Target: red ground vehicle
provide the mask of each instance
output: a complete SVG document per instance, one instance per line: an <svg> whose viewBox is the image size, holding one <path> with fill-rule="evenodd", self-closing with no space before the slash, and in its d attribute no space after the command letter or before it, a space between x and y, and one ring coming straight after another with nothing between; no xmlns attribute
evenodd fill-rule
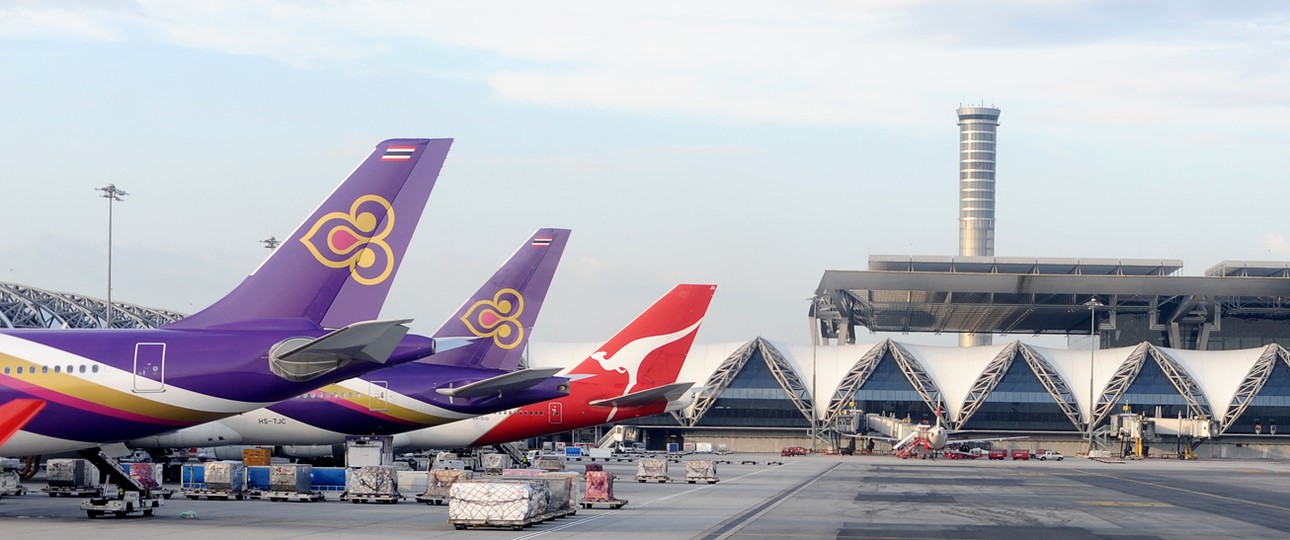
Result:
<svg viewBox="0 0 1290 540"><path fill-rule="evenodd" d="M805 447L797 446L787 447L783 448L781 452L781 456L787 457L788 456L803 456L807 454L807 451Z"/></svg>
<svg viewBox="0 0 1290 540"><path fill-rule="evenodd" d="M1003 449L993 449L989 451L987 458L991 460L1005 460L1008 456L1008 451Z"/></svg>
<svg viewBox="0 0 1290 540"><path fill-rule="evenodd" d="M1029 460L1031 457L1031 452L1027 449L1015 449L1011 451L1011 456L1013 460Z"/></svg>

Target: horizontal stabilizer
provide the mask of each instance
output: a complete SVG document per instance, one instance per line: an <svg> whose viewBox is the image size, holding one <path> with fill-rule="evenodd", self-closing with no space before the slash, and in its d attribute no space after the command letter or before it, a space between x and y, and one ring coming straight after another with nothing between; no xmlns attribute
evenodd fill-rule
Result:
<svg viewBox="0 0 1290 540"><path fill-rule="evenodd" d="M46 404L45 400L29 399L16 399L0 406L0 445L4 444L8 439L32 419Z"/></svg>
<svg viewBox="0 0 1290 540"><path fill-rule="evenodd" d="M962 444L971 443L992 442L1012 440L1024 440L1029 439L1029 436L1013 436L1011 437L1000 437L978 438L952 439L948 440L947 444Z"/></svg>
<svg viewBox="0 0 1290 540"><path fill-rule="evenodd" d="M410 319L389 321L371 321L355 323L315 339L305 338L292 338L275 345L270 351L270 368L273 373L290 381L299 382L307 381L339 368L353 361L359 361L385 364L410 329L405 325Z"/></svg>
<svg viewBox="0 0 1290 540"><path fill-rule="evenodd" d="M897 438L882 435L868 434L858 434L844 433L843 436L859 439L868 439L885 441L890 442L898 442Z"/></svg>
<svg viewBox="0 0 1290 540"><path fill-rule="evenodd" d="M294 361L308 361L324 358L331 360L359 360L384 364L402 339L410 330L405 324L411 322L411 319L388 321L367 321L350 325L276 355L278 359Z"/></svg>
<svg viewBox="0 0 1290 540"><path fill-rule="evenodd" d="M593 401L588 405L599 407L628 407L641 406L661 402L669 402L679 399L693 386L693 382L678 382L612 398Z"/></svg>
<svg viewBox="0 0 1290 540"><path fill-rule="evenodd" d="M522 369L454 388L437 388L436 392L445 396L470 398L491 395L528 388L547 380L559 372L563 368L544 368L540 369Z"/></svg>

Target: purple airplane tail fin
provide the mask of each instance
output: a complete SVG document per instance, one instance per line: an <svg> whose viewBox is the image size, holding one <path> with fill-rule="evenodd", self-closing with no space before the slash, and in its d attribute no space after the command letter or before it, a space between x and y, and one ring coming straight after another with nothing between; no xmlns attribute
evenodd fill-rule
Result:
<svg viewBox="0 0 1290 540"><path fill-rule="evenodd" d="M201 328L235 324L241 321L281 319L306 320L330 329L377 318L450 147L452 139L393 139L382 142L331 194L268 259L228 295L194 315L165 326L169 328Z"/></svg>
<svg viewBox="0 0 1290 540"><path fill-rule="evenodd" d="M535 232L462 307L448 319L433 336L437 339L450 338L476 338L468 346L441 352L423 361L427 363L457 365L514 371L519 365L530 333L533 327L568 239L570 230L545 228Z"/></svg>

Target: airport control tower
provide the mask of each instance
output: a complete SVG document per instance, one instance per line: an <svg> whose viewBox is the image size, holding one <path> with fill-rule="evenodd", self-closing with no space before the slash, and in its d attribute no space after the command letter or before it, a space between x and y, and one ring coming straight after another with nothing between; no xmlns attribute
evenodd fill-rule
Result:
<svg viewBox="0 0 1290 540"><path fill-rule="evenodd" d="M994 250L996 137L1000 110L995 108L965 106L957 109L958 123L960 130L960 223L959 234L960 242L959 255L993 257ZM966 333L959 336L960 347L987 345L992 342L990 334L978 334Z"/></svg>

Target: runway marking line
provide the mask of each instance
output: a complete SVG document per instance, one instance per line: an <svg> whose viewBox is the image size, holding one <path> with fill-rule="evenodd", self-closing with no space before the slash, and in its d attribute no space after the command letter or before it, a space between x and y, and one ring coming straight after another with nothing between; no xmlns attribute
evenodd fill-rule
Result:
<svg viewBox="0 0 1290 540"><path fill-rule="evenodd" d="M1264 503L1256 501L1220 495L1168 485L1151 482L1118 477L1095 473L1089 473L1096 476L1153 487L1167 489L1189 494L1213 498L1233 502L1263 507L1269 509L1284 511L1290 511L1290 507L1283 506Z"/></svg>
<svg viewBox="0 0 1290 540"><path fill-rule="evenodd" d="M538 537L548 533L555 532L597 520L606 517L617 515L611 511L596 516L580 519L552 528L517 537L512 540L525 540ZM715 488L717 484L708 484L649 501L636 507L646 507L652 504L689 494L706 489ZM767 468L733 478L723 482L727 484L752 476L772 470L775 468ZM792 462L779 466L780 467L790 466Z"/></svg>
<svg viewBox="0 0 1290 540"><path fill-rule="evenodd" d="M729 519L725 525L718 524L716 531L700 537L704 540L724 540L736 534L748 524L766 514L819 480L843 463L839 462L832 465L812 478L806 479L772 496L759 506Z"/></svg>
<svg viewBox="0 0 1290 540"><path fill-rule="evenodd" d="M1169 507L1174 506L1167 503L1159 502L1131 501L1116 501L1104 500L1102 501L1083 501L1085 504L1093 506L1118 507L1145 507L1154 508Z"/></svg>

